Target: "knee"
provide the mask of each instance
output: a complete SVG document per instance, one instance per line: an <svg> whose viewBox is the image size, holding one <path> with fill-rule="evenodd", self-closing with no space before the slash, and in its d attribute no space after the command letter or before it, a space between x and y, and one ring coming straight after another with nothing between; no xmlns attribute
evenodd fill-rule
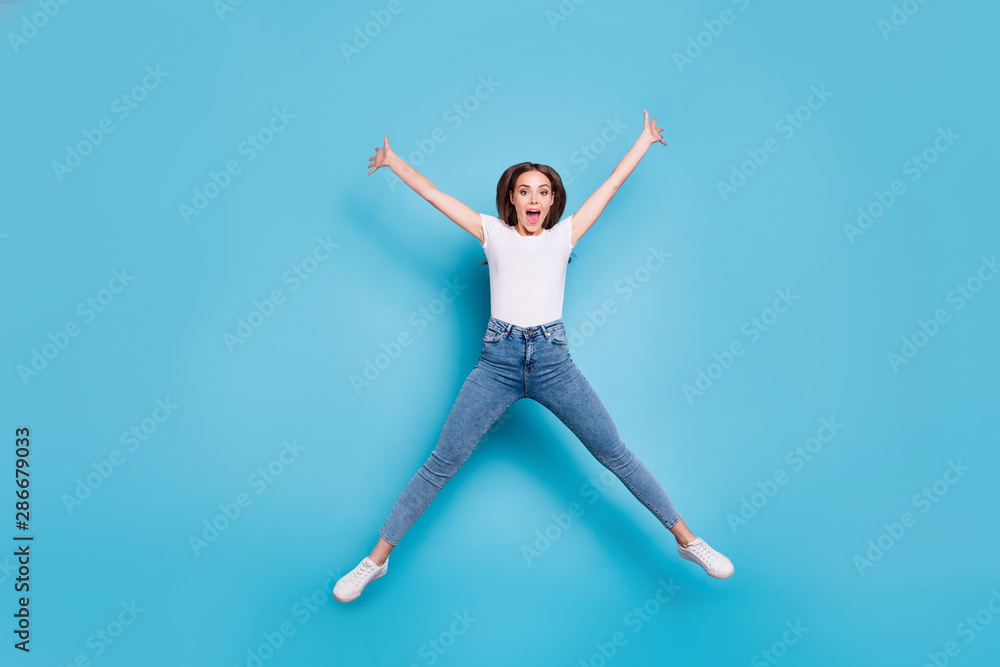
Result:
<svg viewBox="0 0 1000 667"><path fill-rule="evenodd" d="M631 474L634 470L635 464L638 460L633 453L624 443L620 438L608 450L606 457L607 465L610 469L619 474Z"/></svg>
<svg viewBox="0 0 1000 667"><path fill-rule="evenodd" d="M451 479L460 467L461 463L443 457L436 451L432 453L421 467L422 476L429 482L439 487L443 486L449 479Z"/></svg>

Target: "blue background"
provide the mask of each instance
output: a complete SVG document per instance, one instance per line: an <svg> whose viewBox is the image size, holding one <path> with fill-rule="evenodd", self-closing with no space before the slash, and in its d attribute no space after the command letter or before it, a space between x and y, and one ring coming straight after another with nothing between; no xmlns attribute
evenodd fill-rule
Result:
<svg viewBox="0 0 1000 667"><path fill-rule="evenodd" d="M31 29L45 3L3 4L0 265L5 315L0 324L4 515L14 536L14 428L31 428L31 654L12 648L13 557L0 558L5 664L177 665L761 665L924 664L955 641L955 665L994 665L1000 644L998 544L996 519L999 282L974 280L1000 249L995 212L998 94L995 4L907 3L907 21L885 34L893 3L640 2L452 3L321 3L245 2L225 12L204 0L168 4L71 2ZM621 483L600 484L601 466L554 416L530 400L513 404L391 556L389 573L348 606L331 599L332 583L368 553L399 492L431 451L462 381L477 361L489 309L489 277L477 242L383 169L369 176L367 161L387 133L394 150L441 188L479 211L495 214L495 183L505 168L524 159L549 164L568 181L567 216L604 180L641 132L643 108L657 118L668 146L654 145L577 248L568 270L563 319L576 334L570 352L611 413L625 441L661 481L692 530L735 562L734 577L717 581L677 555L673 538ZM896 179L906 189L862 235L844 231ZM727 197L718 187L771 137L779 148ZM115 127L67 174L53 168L106 117ZM889 360L941 308L949 318L904 365ZM824 417L843 426L804 466L785 456L815 436ZM240 168L196 216L180 213L231 159ZM239 344L225 341L274 289L284 300ZM270 124L276 109L295 116L251 160L240 144ZM755 341L743 326L767 314L778 289L798 297ZM124 119L114 101L142 83L149 67L164 73ZM654 596L662 578L680 588L639 625L630 613ZM321 240L338 247L297 285L290 276ZM32 360L69 322L80 327L30 373ZM904 164L927 149L934 161L915 181ZM652 246L672 255L658 271L642 272ZM736 340L745 351L725 368L710 366ZM226 527L198 549L190 543L211 521ZM701 370L716 376L700 395L684 394ZM775 124L798 110L804 120L790 137ZM436 302L448 281L466 286L452 303ZM122 435L145 424L145 440L130 452ZM959 307L952 290L970 280L976 296ZM218 517L240 497L252 501L231 521ZM91 319L78 307L90 297L108 302ZM351 384L376 360L383 366L368 385ZM583 509L565 530L555 523L575 502ZM933 141L949 127L957 138L936 154ZM906 511L914 518L896 538L887 531ZM377 357L404 331L411 344ZM806 109L814 85L832 95ZM644 282L632 292L620 288L628 274ZM285 440L300 448L276 465ZM950 460L968 469L945 481ZM134 276L122 290L113 270ZM625 130L600 136L616 118ZM979 631L961 623L980 612Z"/></svg>

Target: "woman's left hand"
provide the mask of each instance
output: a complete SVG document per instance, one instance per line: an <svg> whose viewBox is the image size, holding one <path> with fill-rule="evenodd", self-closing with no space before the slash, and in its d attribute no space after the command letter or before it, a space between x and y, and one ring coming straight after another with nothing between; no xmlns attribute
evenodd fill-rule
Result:
<svg viewBox="0 0 1000 667"><path fill-rule="evenodd" d="M643 112L644 116L644 126L642 132L641 137L647 140L650 144L660 142L667 146L660 133L664 128L657 128L656 123L657 119L654 117L651 123L649 119L648 113L644 108Z"/></svg>

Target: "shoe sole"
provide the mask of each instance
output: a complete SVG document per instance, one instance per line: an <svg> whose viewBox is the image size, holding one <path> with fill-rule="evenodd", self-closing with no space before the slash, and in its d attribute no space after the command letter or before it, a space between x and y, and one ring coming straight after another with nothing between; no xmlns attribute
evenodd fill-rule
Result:
<svg viewBox="0 0 1000 667"><path fill-rule="evenodd" d="M349 598L340 598L334 591L333 596L337 601L344 603L352 601L358 598L366 587L376 580L384 576L387 572L387 567L383 572L378 575L374 577L359 591L357 595Z"/></svg>

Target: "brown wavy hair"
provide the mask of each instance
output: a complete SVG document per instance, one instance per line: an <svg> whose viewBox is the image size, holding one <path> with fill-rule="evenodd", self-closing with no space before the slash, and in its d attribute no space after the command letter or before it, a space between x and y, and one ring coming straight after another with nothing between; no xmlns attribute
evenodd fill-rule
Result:
<svg viewBox="0 0 1000 667"><path fill-rule="evenodd" d="M510 196L516 186L518 177L527 171L538 171L548 178L553 194L553 202L542 225L542 229L549 229L560 221L564 212L566 203L566 192L560 176L554 169L547 165L529 162L523 162L511 166L505 170L497 184L496 204L498 213L497 217L510 227L516 227L517 221L516 209L510 200ZM483 261L479 265L487 265L488 261ZM568 262L572 262L572 252Z"/></svg>

